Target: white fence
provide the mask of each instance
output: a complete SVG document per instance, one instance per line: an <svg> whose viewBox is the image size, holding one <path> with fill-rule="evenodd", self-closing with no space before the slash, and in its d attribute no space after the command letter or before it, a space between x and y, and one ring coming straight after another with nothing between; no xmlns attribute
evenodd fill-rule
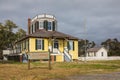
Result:
<svg viewBox="0 0 120 80"><path fill-rule="evenodd" d="M96 60L120 60L120 56L112 56L110 57L79 57L78 60L84 61L87 60L85 61Z"/></svg>
<svg viewBox="0 0 120 80"><path fill-rule="evenodd" d="M3 55L7 55L16 53L16 50L3 50Z"/></svg>

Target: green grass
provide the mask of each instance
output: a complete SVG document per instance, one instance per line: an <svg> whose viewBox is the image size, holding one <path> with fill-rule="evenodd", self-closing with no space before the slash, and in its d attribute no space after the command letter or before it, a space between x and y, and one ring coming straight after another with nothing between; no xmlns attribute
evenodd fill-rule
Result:
<svg viewBox="0 0 120 80"><path fill-rule="evenodd" d="M68 69L75 68L84 68L97 69L116 69L120 68L120 65L117 65L114 63L111 64L111 62L109 63L103 64L105 63L101 64L101 62L99 63L93 63L95 64L91 63L83 63L85 64L81 63L83 64L70 63L58 63L62 65L57 66L60 68L64 68ZM119 62L119 64L120 64L120 63Z"/></svg>

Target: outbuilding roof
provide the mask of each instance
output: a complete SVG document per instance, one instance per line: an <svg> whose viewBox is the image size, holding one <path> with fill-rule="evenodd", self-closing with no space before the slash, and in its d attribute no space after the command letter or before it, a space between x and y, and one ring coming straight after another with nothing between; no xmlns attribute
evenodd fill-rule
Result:
<svg viewBox="0 0 120 80"><path fill-rule="evenodd" d="M87 49L87 52L96 52L101 48L89 48L91 49Z"/></svg>
<svg viewBox="0 0 120 80"><path fill-rule="evenodd" d="M106 49L104 47L94 47L94 48L87 49L87 52L96 52L102 48ZM107 49L106 50L107 50Z"/></svg>

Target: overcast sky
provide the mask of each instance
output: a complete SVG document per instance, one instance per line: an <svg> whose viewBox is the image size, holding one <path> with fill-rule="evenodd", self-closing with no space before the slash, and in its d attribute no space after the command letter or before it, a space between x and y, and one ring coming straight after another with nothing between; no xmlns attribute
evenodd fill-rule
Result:
<svg viewBox="0 0 120 80"><path fill-rule="evenodd" d="M2 24L5 20L9 19L16 23L16 24L22 28L27 31L27 21L28 17L31 18L32 18L38 14L42 14L44 13L51 14L55 15L58 22L58 31L66 33L77 37L81 39L87 38L87 39L91 41L95 41L97 43L104 41L109 38L118 38L120 41L120 0L0 0L0 22L2 22ZM85 37L84 32L84 25L86 25L86 31L87 35Z"/></svg>

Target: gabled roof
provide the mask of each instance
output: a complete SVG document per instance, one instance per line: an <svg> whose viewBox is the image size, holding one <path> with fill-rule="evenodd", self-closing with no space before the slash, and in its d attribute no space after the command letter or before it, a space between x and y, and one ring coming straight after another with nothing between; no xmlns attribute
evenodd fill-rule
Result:
<svg viewBox="0 0 120 80"><path fill-rule="evenodd" d="M91 49L87 49L87 52L96 52L101 48L89 48Z"/></svg>
<svg viewBox="0 0 120 80"><path fill-rule="evenodd" d="M87 52L96 52L102 48L106 49L104 47L94 47L94 48L87 49ZM107 50L107 49L106 50Z"/></svg>
<svg viewBox="0 0 120 80"><path fill-rule="evenodd" d="M28 35L27 35L19 40L17 41L20 41L30 37L37 38L58 38L65 39L65 38L73 40L78 40L78 38L72 36L61 32L55 31L47 31L43 29L42 30L38 30L38 31L32 34Z"/></svg>

